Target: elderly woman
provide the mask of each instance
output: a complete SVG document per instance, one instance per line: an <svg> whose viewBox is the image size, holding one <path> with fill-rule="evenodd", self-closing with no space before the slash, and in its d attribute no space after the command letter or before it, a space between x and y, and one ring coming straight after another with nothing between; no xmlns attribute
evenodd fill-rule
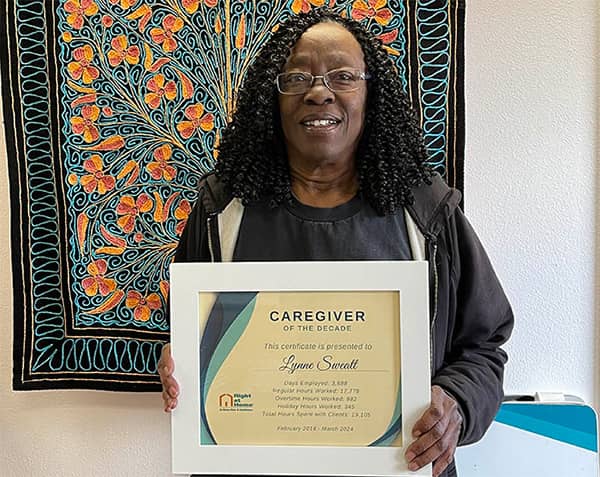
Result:
<svg viewBox="0 0 600 477"><path fill-rule="evenodd" d="M176 255L176 261L361 260L408 260L421 257L429 261L431 294L431 362L432 382L431 405L413 428L414 442L407 448L406 457L411 471L433 462L433 475L457 475L452 458L457 445L479 440L491 422L501 402L503 370L507 355L499 347L508 339L513 323L512 311L479 240L458 207L460 195L427 169L422 133L392 63L382 45L359 24L323 9L289 18L269 40L249 70L232 120L223 133L216 171L201 181L199 198L184 231ZM166 411L176 407L179 388L173 377L174 364L167 345L159 365Z"/></svg>

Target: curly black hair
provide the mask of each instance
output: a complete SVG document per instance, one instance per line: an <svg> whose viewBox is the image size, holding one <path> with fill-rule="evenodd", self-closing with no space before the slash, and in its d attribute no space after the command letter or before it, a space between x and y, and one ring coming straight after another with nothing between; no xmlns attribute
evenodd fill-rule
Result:
<svg viewBox="0 0 600 477"><path fill-rule="evenodd" d="M371 76L368 85L365 124L356 155L356 163L360 190L363 196L380 215L390 214L413 201L411 187L428 182L431 172L426 165L427 155L422 132L416 116L403 89L396 69L381 42L356 21L341 16L324 7L307 13L289 17L268 40L248 70L245 83L238 93L236 108L231 121L223 131L215 170L217 175L233 196L240 198L244 204L268 199L274 205L292 201L290 175L285 144L281 127L275 78L281 72L292 48L307 29L316 24L324 22L337 22L351 32L362 48L367 69Z"/></svg>

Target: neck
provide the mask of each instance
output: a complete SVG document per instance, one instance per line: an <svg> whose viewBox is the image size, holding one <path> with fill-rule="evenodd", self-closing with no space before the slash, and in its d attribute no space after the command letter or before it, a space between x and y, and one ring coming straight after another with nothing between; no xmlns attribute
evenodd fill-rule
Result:
<svg viewBox="0 0 600 477"><path fill-rule="evenodd" d="M343 167L332 165L309 167L304 166L300 167L290 163L291 189L296 198L303 204L315 207L330 208L346 203L356 195L359 186L357 173L353 162Z"/></svg>

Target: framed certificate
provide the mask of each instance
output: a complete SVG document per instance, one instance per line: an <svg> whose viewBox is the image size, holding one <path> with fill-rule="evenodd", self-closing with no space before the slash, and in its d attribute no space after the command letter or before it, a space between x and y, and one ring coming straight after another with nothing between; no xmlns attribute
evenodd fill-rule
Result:
<svg viewBox="0 0 600 477"><path fill-rule="evenodd" d="M178 407L172 412L172 451L173 473L215 475L360 475L379 476L432 475L430 466L416 472L408 471L403 450L411 441L410 430L429 404L430 394L427 262L405 261L400 262L305 262L172 264L171 269L171 328L175 375L181 389Z"/></svg>

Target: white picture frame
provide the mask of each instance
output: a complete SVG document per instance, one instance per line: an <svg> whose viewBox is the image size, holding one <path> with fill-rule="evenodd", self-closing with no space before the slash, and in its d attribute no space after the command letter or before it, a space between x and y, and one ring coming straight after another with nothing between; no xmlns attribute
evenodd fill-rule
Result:
<svg viewBox="0 0 600 477"><path fill-rule="evenodd" d="M172 439L172 472L178 474L226 475L379 476L431 476L431 464L415 472L409 471L404 457L405 447L370 447L201 445L199 436L200 416L199 382L200 352L199 294L203 292L252 291L398 291L400 295L400 350L401 354L402 446L412 443L411 428L430 403L430 360L428 266L426 261L371 261L339 262L177 263L171 265L171 344L175 367L174 375L180 385L178 404L171 417Z"/></svg>

